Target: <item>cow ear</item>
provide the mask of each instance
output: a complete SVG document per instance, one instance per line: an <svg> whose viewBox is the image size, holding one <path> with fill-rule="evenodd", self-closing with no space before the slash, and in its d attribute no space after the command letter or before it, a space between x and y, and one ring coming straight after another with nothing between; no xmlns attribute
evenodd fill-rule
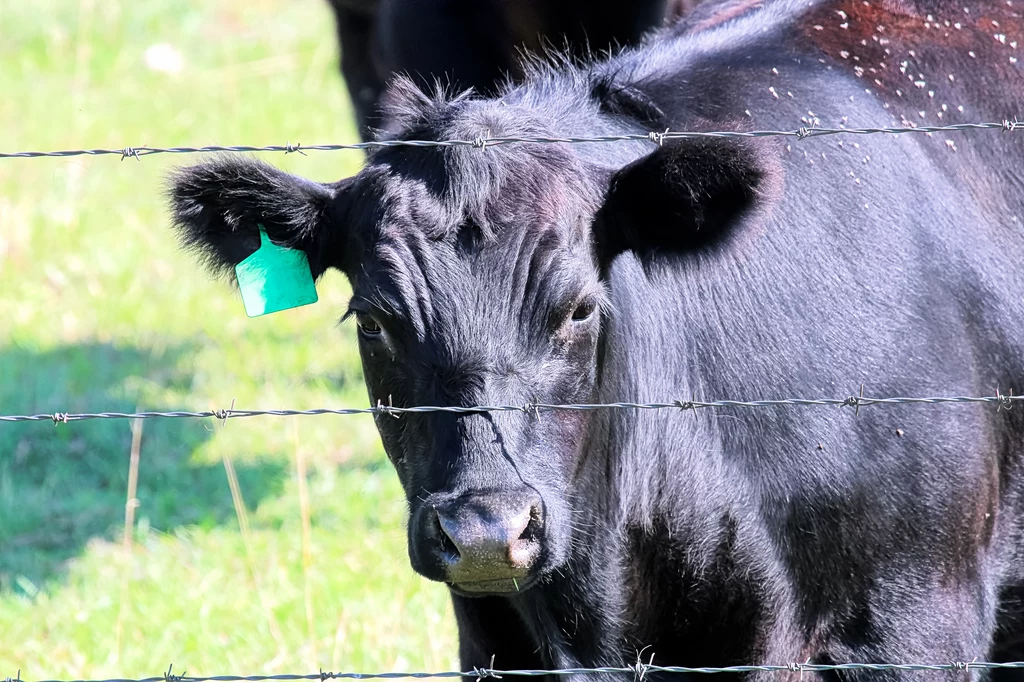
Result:
<svg viewBox="0 0 1024 682"><path fill-rule="evenodd" d="M700 138L667 142L652 153L630 164L613 174L605 200L595 222L595 239L600 260L605 265L622 252L630 250L642 256L657 253L683 253L714 247L730 237L763 191L768 177L765 150L752 141L736 139Z"/></svg>
<svg viewBox="0 0 1024 682"><path fill-rule="evenodd" d="M351 179L332 185L310 181L284 172L255 159L236 157L219 159L180 169L171 176L168 190L173 222L183 247L198 254L210 269L219 274L233 274L236 265L261 247L260 226L275 244L305 251L313 278L319 278L328 267L338 267L344 243L345 220L342 214L346 189Z"/></svg>

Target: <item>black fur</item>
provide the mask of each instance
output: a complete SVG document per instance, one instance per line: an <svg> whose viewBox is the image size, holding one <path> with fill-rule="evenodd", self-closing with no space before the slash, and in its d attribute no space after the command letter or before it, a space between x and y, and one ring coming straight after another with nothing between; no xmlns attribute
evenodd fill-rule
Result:
<svg viewBox="0 0 1024 682"><path fill-rule="evenodd" d="M635 0L626 3L610 0L328 0L334 13L341 52L340 67L355 108L358 128L364 140L372 139L374 131L391 128L391 123L381 111L381 101L388 83L395 75L407 75L422 89L432 89L438 81L455 90L471 88L482 94L494 94L506 79L521 80L524 75L520 61L522 52L541 53L549 45L564 46L578 59L640 42L644 34L689 11L695 0Z"/></svg>
<svg viewBox="0 0 1024 682"><path fill-rule="evenodd" d="M601 104L601 110L607 113L621 116L627 119L646 124L655 130L666 125L666 115L653 99L649 97L640 89L632 85L617 83L613 77L597 78L591 91L591 97Z"/></svg>
<svg viewBox="0 0 1024 682"><path fill-rule="evenodd" d="M182 170L176 179L176 215L188 241L228 265L243 251L241 233L258 216L349 277L369 399L402 406L826 397L854 394L897 396L1019 394L1024 376L1024 302L1017 272L1024 259L1024 136L980 133L949 136L696 140L602 144L382 149L345 187L325 188L244 161ZM543 502L542 554L519 590L475 598L453 587L462 666L557 667L631 664L645 647L656 663L690 665L803 662L937 662L1024 658L1019 604L1024 587L1024 411L983 406L886 406L845 409L818 407L733 410L422 414L378 418L377 426L410 503L409 552L414 569L433 579L446 579L430 509L482 492L530 487ZM789 130L803 117L808 125L888 126L925 112L925 122L998 119L1024 109L1024 81L987 24L963 23L954 42L946 41L942 1L929 9L943 29L917 30L917 9L851 0L777 0L728 6L735 18L703 17L707 30L676 31L590 67L533 65L526 83L489 98L428 99L406 86L393 92L407 126L400 138L471 139L479 134L573 136L647 133L652 115L674 129ZM978 0L969 15L998 22L1010 41L1024 34L1019 9L1000 0ZM921 673L750 674L753 679L897 680ZM900 67L928 79L932 92L909 84Z"/></svg>
<svg viewBox="0 0 1024 682"><path fill-rule="evenodd" d="M750 211L769 169L760 166L759 151L754 143L719 139L695 139L670 142L661 149L627 166L613 178L605 201L596 221L595 238L602 261L609 262L621 252L630 250L647 257L658 251L693 252L716 245L730 235L735 223Z"/></svg>

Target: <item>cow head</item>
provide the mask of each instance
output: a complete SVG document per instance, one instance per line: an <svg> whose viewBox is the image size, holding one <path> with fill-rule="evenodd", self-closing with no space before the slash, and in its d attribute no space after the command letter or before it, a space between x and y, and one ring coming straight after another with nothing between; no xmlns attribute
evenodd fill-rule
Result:
<svg viewBox="0 0 1024 682"><path fill-rule="evenodd" d="M176 171L170 190L174 219L182 240L216 270L229 271L259 246L259 224L274 242L306 251L314 277L333 267L347 275L353 292L346 318L354 319L369 399L400 407L553 404L591 402L599 388L602 329L609 314L606 276L612 259L627 250L646 254L704 249L717 241L752 202L760 177L753 152L741 143L720 142L668 144L616 171L604 170L569 145L510 145L487 148L389 148L376 152L359 175L330 185L307 181L248 158L223 158ZM604 445L587 427L594 413L578 411L402 414L375 418L386 450L402 482L410 508L409 553L414 569L464 595L506 593L527 589L566 563L572 546L578 475L588 456ZM421 102L407 109L403 136L413 139L472 138L488 128L492 134L542 135L549 132L541 116L526 108L458 98L448 102Z"/></svg>

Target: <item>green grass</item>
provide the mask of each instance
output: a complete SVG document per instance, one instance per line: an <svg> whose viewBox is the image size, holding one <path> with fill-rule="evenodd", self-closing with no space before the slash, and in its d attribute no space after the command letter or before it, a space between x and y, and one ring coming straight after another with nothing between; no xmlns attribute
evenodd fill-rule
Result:
<svg viewBox="0 0 1024 682"><path fill-rule="evenodd" d="M24 679L154 675L172 664L193 674L309 672L317 670L441 669L454 665L454 627L445 589L412 573L405 552L403 497L369 417L248 418L219 425L197 420L142 421L136 513L130 548L122 543L132 435L130 421L0 425L0 678L20 672ZM351 325L336 325L349 293L343 277L331 273L320 283L320 304L249 320L236 293L208 277L174 245L162 193L168 170L197 158L165 155L120 161L117 156L0 161L0 413L150 409L269 408L367 404ZM333 22L324 0L32 0L0 0L0 150L161 145L304 143L356 141L351 112L339 73ZM335 180L359 169L360 152L265 155L280 167L320 180ZM177 75L148 68L145 51L160 42L172 45L184 59ZM309 544L303 543L298 458L308 463ZM233 462L246 509L236 515L224 462Z"/></svg>

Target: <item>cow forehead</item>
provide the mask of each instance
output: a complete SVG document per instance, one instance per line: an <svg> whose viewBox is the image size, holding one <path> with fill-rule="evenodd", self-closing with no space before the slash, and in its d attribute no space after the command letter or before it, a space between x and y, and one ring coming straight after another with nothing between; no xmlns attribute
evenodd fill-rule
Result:
<svg viewBox="0 0 1024 682"><path fill-rule="evenodd" d="M596 276L586 232L579 222L538 220L536 215L508 216L508 224L492 225L488 233L469 219L438 237L405 220L384 223L363 267L375 287L386 287L406 301L449 301L449 308L472 307L480 310L517 309L529 304L544 304L547 299L567 295L563 290L581 286Z"/></svg>
<svg viewBox="0 0 1024 682"><path fill-rule="evenodd" d="M587 226L596 208L596 202L584 200L590 194L577 160L564 150L551 155L541 147L524 145L486 151L447 148L405 150L367 168L355 194L358 207L354 212L370 261L386 273L400 273L411 268L449 278L468 277L477 280L506 276L535 255L566 249L585 239Z"/></svg>
<svg viewBox="0 0 1024 682"><path fill-rule="evenodd" d="M593 176L575 148L567 144L504 144L478 148L464 145L440 146L389 147L374 151L365 172L375 179L383 199L400 211L419 211L422 216L428 206L433 215L421 228L441 232L461 227L467 218L484 230L515 224L510 218L528 218L532 214L547 214L549 220L585 196L593 196ZM418 103L418 112L396 138L408 140L462 140L486 137L525 137L551 136L558 123L557 117L548 109L489 100L468 100L456 98L447 102Z"/></svg>
<svg viewBox="0 0 1024 682"><path fill-rule="evenodd" d="M434 329L490 320L495 330L515 321L528 335L530 317L597 279L589 248L589 225L600 201L600 181L570 145L501 145L482 149L467 147L395 147L376 151L357 180L354 198L361 245L355 288L358 294L381 291L389 307L412 322L421 337ZM405 131L407 137L433 139L464 137L466 131L486 124L493 134L536 134L544 132L536 116L528 116L516 107L498 107L492 102L455 102L440 110L435 123Z"/></svg>

